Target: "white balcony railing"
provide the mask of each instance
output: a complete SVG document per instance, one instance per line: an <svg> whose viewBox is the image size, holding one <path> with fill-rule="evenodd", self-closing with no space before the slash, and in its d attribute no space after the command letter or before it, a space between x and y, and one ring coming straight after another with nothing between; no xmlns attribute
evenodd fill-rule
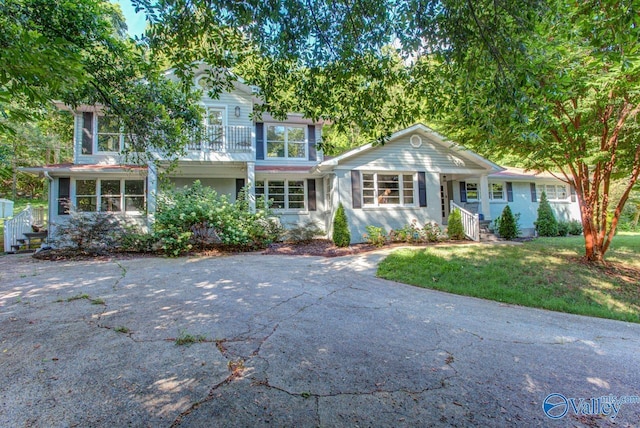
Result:
<svg viewBox="0 0 640 428"><path fill-rule="evenodd" d="M187 146L188 150L193 151L215 152L226 153L247 153L252 151L252 128L243 126L233 126L209 125L202 128L199 132L195 132L190 135L190 141Z"/></svg>
<svg viewBox="0 0 640 428"><path fill-rule="evenodd" d="M474 241L480 241L480 226L479 215L473 213L458 205L452 201L450 201L450 211L454 211L452 210L457 209L461 212L462 223L465 235L470 239Z"/></svg>

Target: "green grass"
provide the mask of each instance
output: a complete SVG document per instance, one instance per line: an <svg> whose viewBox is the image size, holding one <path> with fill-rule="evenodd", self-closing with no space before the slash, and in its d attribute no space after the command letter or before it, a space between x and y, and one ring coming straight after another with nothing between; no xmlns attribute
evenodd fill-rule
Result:
<svg viewBox="0 0 640 428"><path fill-rule="evenodd" d="M640 323L640 234L621 232L614 240L606 256L607 266L591 266L581 263L584 242L582 237L558 238L540 238L522 245L463 245L430 247L425 249L401 249L388 256L379 266L377 275L382 278L427 288L519 305L570 313Z"/></svg>
<svg viewBox="0 0 640 428"><path fill-rule="evenodd" d="M42 200L38 199L27 199L21 198L14 201L14 207L13 212L14 216L18 214L26 208L27 204L31 204L32 207L43 207L46 209L48 203L46 199ZM4 250L4 219L0 219L0 255Z"/></svg>

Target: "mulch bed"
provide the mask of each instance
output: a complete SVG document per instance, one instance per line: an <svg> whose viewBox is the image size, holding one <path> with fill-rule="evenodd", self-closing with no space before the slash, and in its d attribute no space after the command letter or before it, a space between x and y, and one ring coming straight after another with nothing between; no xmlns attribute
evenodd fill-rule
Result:
<svg viewBox="0 0 640 428"><path fill-rule="evenodd" d="M332 241L321 239L317 239L306 243L278 243L270 244L268 248L261 253L267 255L303 255L312 256L337 257L362 253L372 251L377 249L376 247L368 244L356 244L343 248L335 246Z"/></svg>

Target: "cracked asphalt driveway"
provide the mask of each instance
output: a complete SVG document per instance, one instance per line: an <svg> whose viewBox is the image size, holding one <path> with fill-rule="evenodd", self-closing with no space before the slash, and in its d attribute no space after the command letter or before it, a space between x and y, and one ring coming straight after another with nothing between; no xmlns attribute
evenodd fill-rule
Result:
<svg viewBox="0 0 640 428"><path fill-rule="evenodd" d="M273 256L254 254L209 258L145 258L114 261L44 262L25 256L0 256L0 426L152 426L294 426L546 426L553 422L543 413L542 404L548 394L559 393L582 404L568 410L561 422L573 426L635 426L640 419L640 404L623 404L616 417L595 415L580 398L640 396L640 325L535 310L427 290L375 278L375 266L384 254L372 253L333 259ZM179 347L177 337L197 342Z"/></svg>

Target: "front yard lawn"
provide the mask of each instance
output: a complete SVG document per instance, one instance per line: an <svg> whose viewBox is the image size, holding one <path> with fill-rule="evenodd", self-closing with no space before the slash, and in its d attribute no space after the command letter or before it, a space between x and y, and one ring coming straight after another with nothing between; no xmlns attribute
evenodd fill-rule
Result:
<svg viewBox="0 0 640 428"><path fill-rule="evenodd" d="M427 288L514 304L576 314L640 323L640 238L640 234L621 232L614 240L611 248L606 255L607 266L589 266L581 262L583 251L583 237L554 238L541 238L519 245L462 245L430 247L425 249L401 249L388 256L379 266L377 275L382 278Z"/></svg>

